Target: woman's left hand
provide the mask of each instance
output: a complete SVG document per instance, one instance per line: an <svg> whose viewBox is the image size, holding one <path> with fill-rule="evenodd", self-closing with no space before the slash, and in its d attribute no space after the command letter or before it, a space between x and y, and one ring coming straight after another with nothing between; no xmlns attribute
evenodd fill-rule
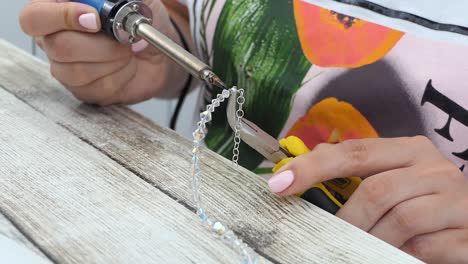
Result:
<svg viewBox="0 0 468 264"><path fill-rule="evenodd" d="M468 182L459 168L445 158L427 138L420 136L410 138L372 139L349 140L338 144L320 144L311 152L297 157L283 167L269 182L270 189L281 196L291 195L305 191L315 184L335 178L361 176L364 180L347 202L338 212L337 216L354 225L426 262L433 263L468 263Z"/></svg>

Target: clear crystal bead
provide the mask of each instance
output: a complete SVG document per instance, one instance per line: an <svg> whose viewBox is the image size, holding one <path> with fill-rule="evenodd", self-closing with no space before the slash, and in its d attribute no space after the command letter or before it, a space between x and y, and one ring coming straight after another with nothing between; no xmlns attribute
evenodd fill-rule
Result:
<svg viewBox="0 0 468 264"><path fill-rule="evenodd" d="M193 134L193 138L198 141L203 139L204 138L204 134L203 134L199 132L194 132Z"/></svg>
<svg viewBox="0 0 468 264"><path fill-rule="evenodd" d="M199 216L201 220L205 221L207 219L207 215L206 214L202 208L199 208L197 211L197 215Z"/></svg>
<svg viewBox="0 0 468 264"><path fill-rule="evenodd" d="M191 175L197 176L199 175L201 171L199 167L197 165L193 165L191 168Z"/></svg>
<svg viewBox="0 0 468 264"><path fill-rule="evenodd" d="M200 196L199 192L200 188L200 181L198 180L192 180L191 185L192 192L192 196L195 198L198 198L194 201L196 202L198 201ZM191 176L194 177L200 177L197 175L195 176Z"/></svg>
<svg viewBox="0 0 468 264"><path fill-rule="evenodd" d="M197 128L193 133L193 135L192 133L194 139L197 140L203 140L205 137L205 130L204 132L203 128Z"/></svg>
<svg viewBox="0 0 468 264"><path fill-rule="evenodd" d="M200 151L198 147L193 147L192 149L192 153L195 154L201 153L200 152Z"/></svg>
<svg viewBox="0 0 468 264"><path fill-rule="evenodd" d="M197 177L200 176L200 172L201 172L199 168L192 168L191 172L189 173L193 173L191 174ZM197 184L199 183L194 183Z"/></svg>
<svg viewBox="0 0 468 264"><path fill-rule="evenodd" d="M219 102L223 102L225 99L223 95L219 94L217 95L217 99Z"/></svg>
<svg viewBox="0 0 468 264"><path fill-rule="evenodd" d="M236 239L233 243L234 246L238 248L243 244L241 243L243 243L241 239L237 238L239 239Z"/></svg>
<svg viewBox="0 0 468 264"><path fill-rule="evenodd" d="M214 219L207 217L205 221L205 222L209 228L213 228L214 223L218 222L215 220L217 219Z"/></svg>
<svg viewBox="0 0 468 264"><path fill-rule="evenodd" d="M209 104L206 108L206 110L212 113L214 112L215 108L214 106L210 104L210 106Z"/></svg>
<svg viewBox="0 0 468 264"><path fill-rule="evenodd" d="M199 173L197 174L192 175L192 179L193 177L191 184L193 190L198 190L200 186ZM198 194L199 193L195 194L198 195Z"/></svg>
<svg viewBox="0 0 468 264"><path fill-rule="evenodd" d="M230 94L229 90L223 90L222 95L226 100L230 95Z"/></svg>
<svg viewBox="0 0 468 264"><path fill-rule="evenodd" d="M198 130L205 134L205 136L208 132L208 129L206 127L206 122L202 120L203 121L200 121L197 127L197 131Z"/></svg>
<svg viewBox="0 0 468 264"><path fill-rule="evenodd" d="M216 232L221 235L224 233L225 229L225 227L219 222L215 222L217 223L214 223L213 227Z"/></svg>
<svg viewBox="0 0 468 264"><path fill-rule="evenodd" d="M201 120L202 120L206 122L210 122L212 120L212 116L210 111L205 111L201 113L200 116Z"/></svg>
<svg viewBox="0 0 468 264"><path fill-rule="evenodd" d="M193 202L196 204L200 202L200 196L196 194L194 194L193 197Z"/></svg>
<svg viewBox="0 0 468 264"><path fill-rule="evenodd" d="M214 99L210 102L212 102L212 106L217 107L221 104L220 103L217 99Z"/></svg>
<svg viewBox="0 0 468 264"><path fill-rule="evenodd" d="M199 148L200 146L200 142L201 141L197 140L194 139L193 141L192 148Z"/></svg>
<svg viewBox="0 0 468 264"><path fill-rule="evenodd" d="M224 238L228 239L232 239L236 237L235 233L231 230L227 230L224 234Z"/></svg>
<svg viewBox="0 0 468 264"><path fill-rule="evenodd" d="M206 126L206 122L200 121L197 123L197 128L205 128Z"/></svg>
<svg viewBox="0 0 468 264"><path fill-rule="evenodd" d="M222 237L223 242L229 246L232 246L234 241L236 238L236 236L232 230L229 230L225 231Z"/></svg>
<svg viewBox="0 0 468 264"><path fill-rule="evenodd" d="M205 136L208 132L208 129L207 129L205 120L202 120L198 122L197 125L197 129L195 130L197 130L205 134Z"/></svg>

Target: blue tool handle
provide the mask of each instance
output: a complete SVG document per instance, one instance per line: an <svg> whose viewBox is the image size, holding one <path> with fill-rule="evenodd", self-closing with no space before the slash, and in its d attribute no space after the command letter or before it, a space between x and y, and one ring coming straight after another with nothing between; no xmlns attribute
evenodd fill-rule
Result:
<svg viewBox="0 0 468 264"><path fill-rule="evenodd" d="M99 11L100 13L103 6L106 1L107 0L72 0L72 2L77 2L89 5L97 9L98 13Z"/></svg>

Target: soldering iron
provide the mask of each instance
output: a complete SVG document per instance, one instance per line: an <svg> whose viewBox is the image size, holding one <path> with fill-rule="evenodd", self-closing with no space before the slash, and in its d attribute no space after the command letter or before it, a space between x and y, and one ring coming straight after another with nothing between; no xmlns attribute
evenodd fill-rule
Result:
<svg viewBox="0 0 468 264"><path fill-rule="evenodd" d="M211 84L225 89L225 85L221 80L207 65L152 26L153 16L151 9L140 0L75 0L72 2L77 2L93 6L99 12L103 31L118 41L125 44L131 44L143 39L157 48L194 76Z"/></svg>

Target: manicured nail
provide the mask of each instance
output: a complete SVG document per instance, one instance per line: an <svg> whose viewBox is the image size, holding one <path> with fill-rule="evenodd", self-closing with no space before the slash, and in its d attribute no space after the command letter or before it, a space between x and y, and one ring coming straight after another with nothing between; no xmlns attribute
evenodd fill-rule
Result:
<svg viewBox="0 0 468 264"><path fill-rule="evenodd" d="M90 30L97 30L98 28L97 19L95 14L93 13L86 13L88 14L83 14L79 16L79 24L83 27Z"/></svg>
<svg viewBox="0 0 468 264"><path fill-rule="evenodd" d="M294 175L292 171L284 171L272 177L268 182L269 187L272 192L277 193L283 192L285 190L293 183L294 179Z"/></svg>
<svg viewBox="0 0 468 264"><path fill-rule="evenodd" d="M132 45L132 51L135 53L139 52L143 50L148 46L148 42L144 40L141 40L137 42Z"/></svg>

